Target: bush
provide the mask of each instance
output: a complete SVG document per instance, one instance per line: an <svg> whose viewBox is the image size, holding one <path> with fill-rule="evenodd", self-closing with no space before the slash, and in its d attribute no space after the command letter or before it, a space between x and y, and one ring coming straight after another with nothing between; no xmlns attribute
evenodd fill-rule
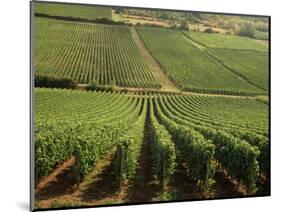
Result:
<svg viewBox="0 0 281 212"><path fill-rule="evenodd" d="M187 30L188 31L189 30L189 26L187 21L182 21L179 27L177 28L180 30Z"/></svg>
<svg viewBox="0 0 281 212"><path fill-rule="evenodd" d="M64 78L51 76L47 75L35 74L35 87L39 87L54 88L68 88L75 89L77 85L76 86L76 82L69 78Z"/></svg>
<svg viewBox="0 0 281 212"><path fill-rule="evenodd" d="M91 84L85 87L85 90L90 91L114 91L114 87L111 85L99 85L97 82L93 81L92 80Z"/></svg>
<svg viewBox="0 0 281 212"><path fill-rule="evenodd" d="M176 24L172 24L170 27L170 29L177 29L178 28Z"/></svg>
<svg viewBox="0 0 281 212"><path fill-rule="evenodd" d="M204 31L204 33L214 33L213 29L211 28L206 28Z"/></svg>
<svg viewBox="0 0 281 212"><path fill-rule="evenodd" d="M253 25L249 23L247 23L243 25L240 30L238 34L242 36L244 36L254 38L255 36L255 29Z"/></svg>

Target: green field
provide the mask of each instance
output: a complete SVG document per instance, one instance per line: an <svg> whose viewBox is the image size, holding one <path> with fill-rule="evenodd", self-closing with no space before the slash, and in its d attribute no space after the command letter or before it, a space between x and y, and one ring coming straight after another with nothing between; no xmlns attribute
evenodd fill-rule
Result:
<svg viewBox="0 0 281 212"><path fill-rule="evenodd" d="M268 129L268 106L255 100L221 97L154 95L142 95L100 92L75 91L63 89L35 89L35 154L36 174L37 178L48 175L54 166L68 158L76 152L80 155L82 176L87 176L106 152L119 152L123 147L127 158L123 175L128 179L132 179L136 173L137 160L139 156L141 142L144 136L144 125L151 125L151 132L154 155L155 172L161 179L161 171L160 160L164 160L167 168L163 177L168 183L172 178L175 167L175 148L187 155L184 159L193 164L189 167L193 173L192 176L197 180L206 182L206 174L212 180L213 172L207 172L202 163L210 163L210 170L216 169L212 164L212 160L217 160L224 164L230 175L242 181L247 189L254 189L257 177L249 179L249 175L257 174L259 163L261 171L267 172L268 166L268 161L266 157L259 156L254 146L266 155L268 146L268 142L266 137ZM120 164L118 155L115 162L117 171ZM231 163L235 154L239 159L235 164ZM159 160L162 151L165 152L165 157ZM224 157L231 152L234 156ZM216 140L220 137L224 142ZM149 118L145 124L145 117ZM118 180L118 171L115 172ZM249 151L249 155L243 152Z"/></svg>
<svg viewBox="0 0 281 212"><path fill-rule="evenodd" d="M80 83L87 83L96 82L103 85L113 85L137 87L151 87L155 88L159 87L158 83L154 79L151 72L141 56L139 50L133 40L131 35L130 28L123 26L98 25L50 20L43 18L36 18L35 25L35 73L44 74L62 77L69 77Z"/></svg>
<svg viewBox="0 0 281 212"><path fill-rule="evenodd" d="M225 91L231 93L245 92L252 93L258 93L263 91L251 85L219 64L203 52L188 41L180 32L171 30L151 28L138 28L139 34L147 47L154 57L161 65L167 73L168 76L181 88L188 91L214 92Z"/></svg>
<svg viewBox="0 0 281 212"><path fill-rule="evenodd" d="M208 49L207 51L214 56L225 65L238 74L245 78L252 83L262 89L268 91L269 73L269 65L268 54L264 53L244 51L235 50L219 49Z"/></svg>
<svg viewBox="0 0 281 212"><path fill-rule="evenodd" d="M265 32L257 30L255 32L255 38L257 39L264 40L268 40L269 38L269 33L267 32Z"/></svg>
<svg viewBox="0 0 281 212"><path fill-rule="evenodd" d="M113 94L102 92L89 92L54 89L36 89L35 93L36 97L35 104L35 154L36 178L39 179L47 175L58 163L67 159L77 151L80 156L81 163L81 175L87 175L92 170L99 159L112 148L117 148L118 144L122 145L123 141L130 138L134 140L136 136L140 136L143 129L143 118L138 121L139 117L144 117L146 110L143 109L143 102L142 97L138 98L122 94ZM134 126L141 128L139 132L133 131L133 136L131 136ZM137 148L134 142L132 148ZM144 115L139 115L142 110ZM128 143L128 148L131 147Z"/></svg>
<svg viewBox="0 0 281 212"><path fill-rule="evenodd" d="M48 15L53 16L68 17L85 19L92 20L104 18L108 19L112 19L112 12L111 8L107 7L86 6L80 5L62 4L42 3L35 3L35 13Z"/></svg>
<svg viewBox="0 0 281 212"><path fill-rule="evenodd" d="M211 33L191 32L187 32L186 34L193 40L207 47L212 48L224 48L229 49L246 50L263 51L268 51L268 47L257 42L253 39L245 37L233 35L227 35L215 33Z"/></svg>

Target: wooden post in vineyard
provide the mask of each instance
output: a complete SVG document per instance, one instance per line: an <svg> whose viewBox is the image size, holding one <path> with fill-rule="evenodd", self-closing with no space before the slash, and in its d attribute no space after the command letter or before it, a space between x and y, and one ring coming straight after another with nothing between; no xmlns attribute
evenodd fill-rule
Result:
<svg viewBox="0 0 281 212"><path fill-rule="evenodd" d="M160 173L160 180L161 190L164 191L165 187L164 176L165 172L164 174L165 170L164 172L164 164L165 166L164 161L164 155L163 151L161 151L160 160L160 168L161 166Z"/></svg>
<svg viewBox="0 0 281 212"><path fill-rule="evenodd" d="M208 188L209 175L210 169L210 164L209 160L210 160L208 155L206 163L206 173L204 185L204 190L205 192Z"/></svg>
<svg viewBox="0 0 281 212"><path fill-rule="evenodd" d="M123 177L124 161L124 151L122 145L119 145L118 152L118 153L120 157L120 162L119 177L119 190L121 190L122 185L123 181Z"/></svg>
<svg viewBox="0 0 281 212"><path fill-rule="evenodd" d="M74 153L74 173L75 171L74 176L75 174L76 187L79 188L80 182L80 171L81 167L80 158L78 150L75 150Z"/></svg>

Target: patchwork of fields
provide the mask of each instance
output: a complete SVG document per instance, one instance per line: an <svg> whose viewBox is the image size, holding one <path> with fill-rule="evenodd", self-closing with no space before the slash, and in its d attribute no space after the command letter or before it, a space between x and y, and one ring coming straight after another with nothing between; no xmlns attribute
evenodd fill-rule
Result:
<svg viewBox="0 0 281 212"><path fill-rule="evenodd" d="M240 78L212 59L198 48L192 44L178 31L148 28L138 28L139 33L145 44L152 54L175 83L183 89L188 91L217 93L222 92L237 93L241 92L256 93L262 93L262 90L249 84L248 82Z"/></svg>
<svg viewBox="0 0 281 212"><path fill-rule="evenodd" d="M254 39L240 36L215 33L209 33L143 26L133 26L116 22L112 17L112 9L108 7L92 7L57 4L35 3L35 15L34 28L34 75L50 81L41 86L34 88L35 203L37 208L50 208L129 203L227 197L240 197L250 195L267 195L269 190L270 163L269 120L269 56L268 47ZM72 81L75 85L69 89L61 89L56 83L60 80ZM103 23L91 21L101 19Z"/></svg>

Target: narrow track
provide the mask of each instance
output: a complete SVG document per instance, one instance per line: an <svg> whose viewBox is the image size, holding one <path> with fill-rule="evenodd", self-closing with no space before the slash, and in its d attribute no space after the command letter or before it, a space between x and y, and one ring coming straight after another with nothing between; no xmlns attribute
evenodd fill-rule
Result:
<svg viewBox="0 0 281 212"><path fill-rule="evenodd" d="M131 27L131 33L133 38L139 49L143 59L144 59L146 63L152 72L153 75L156 81L161 85L161 89L159 90L172 91L176 91L178 92L179 90L168 77L160 66L155 60L145 46L143 42L139 36L137 32L135 27Z"/></svg>

